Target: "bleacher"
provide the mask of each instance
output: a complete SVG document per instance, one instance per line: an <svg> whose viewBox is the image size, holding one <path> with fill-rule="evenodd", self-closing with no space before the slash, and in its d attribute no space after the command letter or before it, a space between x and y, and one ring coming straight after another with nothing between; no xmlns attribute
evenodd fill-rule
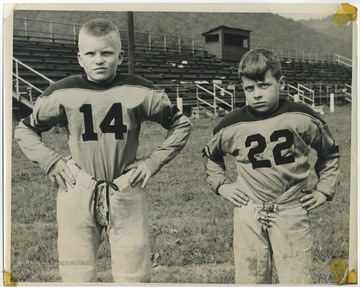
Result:
<svg viewBox="0 0 360 287"><path fill-rule="evenodd" d="M135 74L145 77L165 89L174 104L178 96L182 97L184 106L196 106L196 82L202 82L210 89L214 80L225 85L235 85L236 102L237 106L244 105L245 99L239 81L237 73L238 62L223 61L203 51L183 51L156 49L151 49L137 46L134 52ZM25 38L15 38L13 44L13 57L50 79L56 81L69 75L83 73L77 61L77 48L75 43L55 43L38 40L29 40ZM287 83L294 85L300 84L309 85L316 89L318 82L334 89L340 89L346 85L351 85L351 69L335 62L307 61L288 59L282 59L283 71L287 79ZM17 65L18 75L43 91L50 83L21 65ZM21 85L20 90L25 96L30 93L34 101L40 92L25 85ZM118 71L125 74L128 70L128 57L124 46L125 54L124 62L119 66ZM12 72L16 73L15 64Z"/></svg>

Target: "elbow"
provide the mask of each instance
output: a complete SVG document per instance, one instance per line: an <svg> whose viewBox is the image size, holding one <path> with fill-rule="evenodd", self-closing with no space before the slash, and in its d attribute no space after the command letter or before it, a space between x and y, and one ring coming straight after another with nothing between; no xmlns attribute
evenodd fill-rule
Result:
<svg viewBox="0 0 360 287"><path fill-rule="evenodd" d="M21 132L23 128L21 126L22 123L21 122L18 124L19 125L15 127L14 132L14 138L17 142L21 141L22 137L21 136L22 132Z"/></svg>
<svg viewBox="0 0 360 287"><path fill-rule="evenodd" d="M188 135L190 135L193 129L193 125L188 119L187 126L187 131Z"/></svg>

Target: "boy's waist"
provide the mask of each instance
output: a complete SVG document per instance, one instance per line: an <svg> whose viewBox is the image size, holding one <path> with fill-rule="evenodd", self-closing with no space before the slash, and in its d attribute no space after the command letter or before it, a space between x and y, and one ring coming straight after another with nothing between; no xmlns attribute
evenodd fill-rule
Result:
<svg viewBox="0 0 360 287"><path fill-rule="evenodd" d="M250 201L256 205L263 206L264 204L271 207L272 205L277 206L296 206L300 205L299 199L303 196L302 190L307 189L308 187L308 181L307 179L296 184L292 186L284 192L280 193L277 197L262 197L259 191L255 191L251 188L248 185L241 177L237 177L237 182L242 190L248 195Z"/></svg>
<svg viewBox="0 0 360 287"><path fill-rule="evenodd" d="M87 173L82 169L75 163L74 159L71 158L71 159L67 161L67 164L70 170L76 179L76 182L87 188L91 188L95 186L100 181L104 181L101 179L96 179ZM119 191L123 190L124 189L129 186L130 186L130 181L129 181L135 170L131 170L126 173L114 179L112 182L113 183L118 187Z"/></svg>

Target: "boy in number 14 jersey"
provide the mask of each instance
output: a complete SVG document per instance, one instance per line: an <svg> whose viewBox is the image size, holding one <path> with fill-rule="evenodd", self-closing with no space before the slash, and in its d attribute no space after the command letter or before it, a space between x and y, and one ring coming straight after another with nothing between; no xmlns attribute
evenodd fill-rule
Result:
<svg viewBox="0 0 360 287"><path fill-rule="evenodd" d="M281 64L277 55L265 49L256 49L245 53L239 65L239 75L245 94L248 105L227 115L214 130L214 136L204 149L204 154L207 158L206 167L209 182L215 193L220 195L234 204L234 237L235 281L239 284L268 284L272 282L272 260L274 260L280 284L312 284L311 272L312 258L311 252L312 242L310 232L309 211L321 205L328 200L332 200L339 171L339 149L334 140L326 123L310 108L303 104L279 99L280 91L284 89L285 79L281 74ZM317 161L314 167L318 177L318 184L312 189L308 189L308 180L310 173L309 155L310 147L317 151ZM237 181L232 184L225 174L225 166L223 157L228 153L236 159Z"/></svg>
<svg viewBox="0 0 360 287"><path fill-rule="evenodd" d="M84 24L80 30L78 60L86 75L68 77L51 85L37 100L31 115L20 122L15 131L15 137L25 155L43 168L54 184L60 186L57 198L59 269L64 282L84 282L96 280L95 265L97 252L102 239L102 233L105 229L109 237L111 252L113 277L115 282L149 282L151 269L148 212L148 204L144 188L150 177L157 173L161 167L174 158L186 144L191 130L191 122L172 105L164 91L145 79L133 75L117 74L116 70L123 60L119 31L113 23L103 19L95 19ZM145 161L135 162L139 141L140 123L146 120L154 121L162 125L168 132L165 140ZM69 146L72 158L67 161L43 144L40 133L50 130L56 124L63 124L67 132Z"/></svg>

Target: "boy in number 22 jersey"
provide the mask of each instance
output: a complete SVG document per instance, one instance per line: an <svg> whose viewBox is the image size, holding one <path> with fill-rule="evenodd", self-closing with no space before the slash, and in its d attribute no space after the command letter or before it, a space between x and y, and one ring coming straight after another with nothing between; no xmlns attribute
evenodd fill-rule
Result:
<svg viewBox="0 0 360 287"><path fill-rule="evenodd" d="M15 136L22 150L29 159L37 163L43 168L54 184L60 186L57 198L59 269L64 282L84 282L96 280L95 265L97 252L102 239L102 233L105 229L108 235L111 249L112 273L115 282L149 282L151 268L147 194L144 189L150 177L157 173L161 167L174 158L186 144L191 130L191 122L173 106L164 92L149 81L133 75L117 74L116 70L123 60L119 31L113 23L103 19L95 19L84 24L80 30L78 60L87 75L71 76L51 85L37 100L31 115L20 122L15 131ZM168 132L165 140L145 161L135 162L139 141L140 123L146 120L154 121L162 125ZM63 124L67 132L69 146L72 158L67 161L43 144L40 133L50 130L56 124Z"/></svg>
<svg viewBox="0 0 360 287"><path fill-rule="evenodd" d="M257 49L246 52L239 64L239 75L245 94L248 105L227 115L214 130L214 136L204 149L204 154L207 158L206 167L209 182L215 193L221 195L235 205L234 214L234 238L235 278L236 283L247 284L272 283L272 260L274 260L280 284L298 284L312 283L311 273L312 257L311 253L312 243L310 232L309 211L321 205L327 200L332 200L335 192L334 188L339 174L339 149L334 140L326 123L310 108L303 104L279 99L280 91L285 87L285 79L281 74L281 64L277 55L265 49ZM232 184L225 174L225 166L223 157L228 153L236 159L237 181ZM317 161L314 167L318 177L318 184L312 189L308 189L310 170L309 157L310 147L317 151Z"/></svg>

